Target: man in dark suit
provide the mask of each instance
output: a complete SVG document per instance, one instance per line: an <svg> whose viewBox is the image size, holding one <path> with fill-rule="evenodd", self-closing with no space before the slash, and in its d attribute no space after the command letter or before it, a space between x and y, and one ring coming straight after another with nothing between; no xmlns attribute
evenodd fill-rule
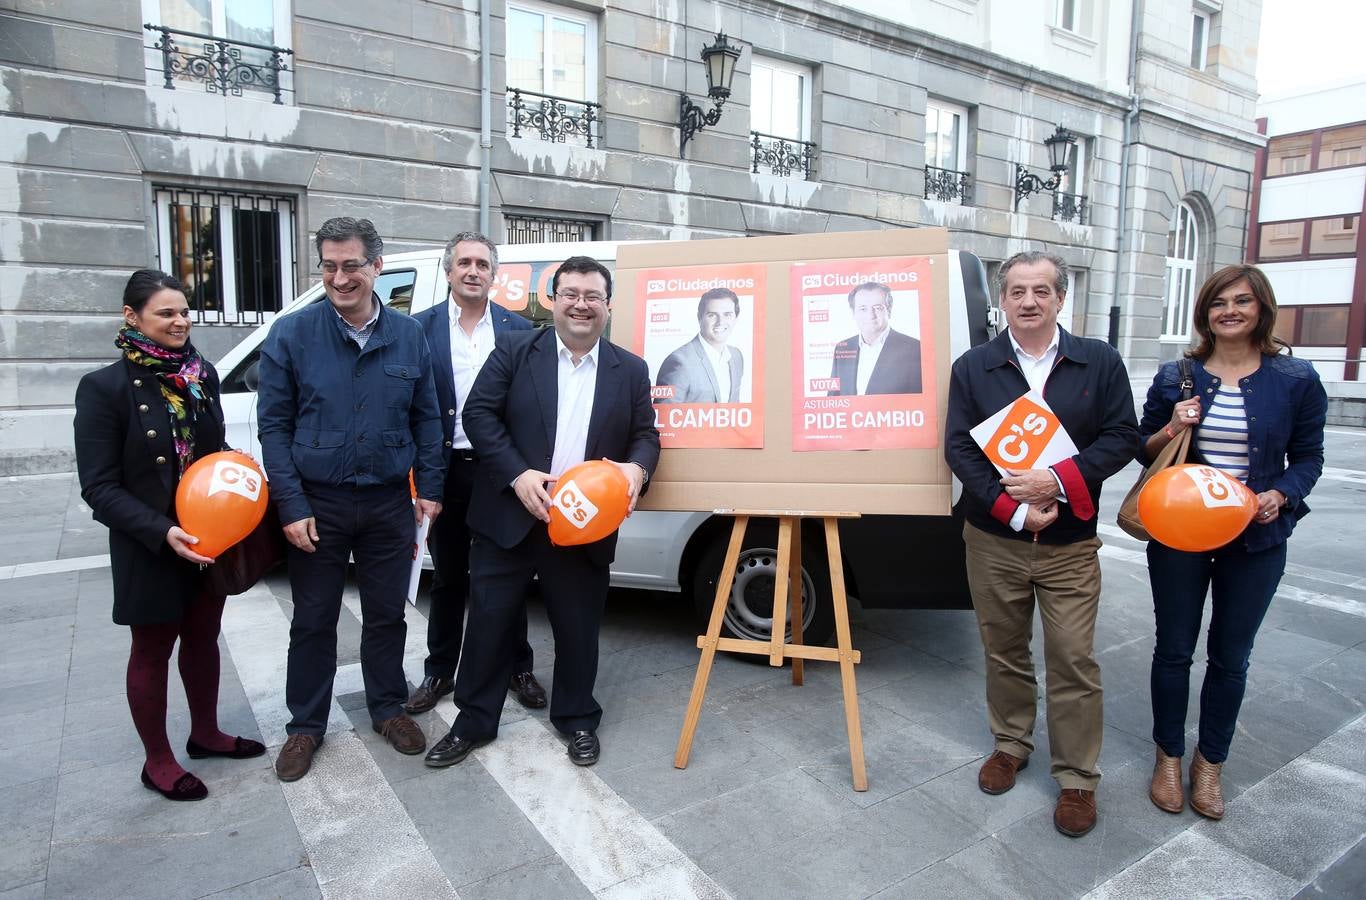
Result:
<svg viewBox="0 0 1366 900"><path fill-rule="evenodd" d="M434 567L427 633L428 655L424 663L424 678L405 704L405 711L416 714L432 709L440 698L451 691L462 644L466 598L468 591L470 534L466 519L478 459L463 425L463 411L476 377L493 349L496 336L509 331L529 331L529 321L488 300L498 266L497 248L489 238L477 232L461 232L448 241L442 263L450 289L450 299L414 316L423 329L432 353L436 389L442 415L446 469L442 515L433 524L427 541ZM546 693L532 674L533 652L527 638L526 607L522 607L514 671L509 688L526 708L545 708Z"/></svg>
<svg viewBox="0 0 1366 900"><path fill-rule="evenodd" d="M848 300L860 333L842 341L835 347L831 375L839 380L839 388L827 392L829 396L920 393L922 389L920 341L890 328L890 319L893 300L890 288L878 282L866 282L849 291Z"/></svg>
<svg viewBox="0 0 1366 900"><path fill-rule="evenodd" d="M744 366L743 353L728 342L741 308L737 295L727 288L713 288L702 295L698 308L699 332L697 336L668 355L659 368L655 384L672 386L674 393L670 398L660 398L659 403L740 403L740 389Z"/></svg>
<svg viewBox="0 0 1366 900"><path fill-rule="evenodd" d="M579 766L595 764L601 751L596 732L603 711L592 695L598 663L598 636L617 535L584 546L558 547L550 543L547 527L552 484L565 470L587 459L607 459L619 467L629 482L631 509L658 461L660 443L654 420L647 366L642 359L601 339L609 318L611 273L598 261L578 255L565 261L552 279L554 329L503 335L476 381L465 408L464 423L480 460L467 520L474 534L471 549L471 610L453 697L460 712L452 727L425 758L430 767L458 764L476 747L495 739L513 660L512 648L525 593L536 575L555 638L555 662L549 721L568 738L570 760Z"/></svg>

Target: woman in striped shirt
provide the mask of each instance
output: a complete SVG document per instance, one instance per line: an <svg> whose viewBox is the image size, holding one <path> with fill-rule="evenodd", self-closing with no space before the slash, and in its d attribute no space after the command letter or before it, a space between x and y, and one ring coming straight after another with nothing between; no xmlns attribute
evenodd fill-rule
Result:
<svg viewBox="0 0 1366 900"><path fill-rule="evenodd" d="M1197 813L1217 820L1225 814L1220 780L1243 697L1252 644L1285 569L1286 541L1298 520L1310 511L1304 501L1322 471L1326 395L1313 366L1290 355L1288 346L1274 335L1277 306L1270 282L1258 268L1244 265L1221 268L1201 287L1192 321L1199 340L1186 355L1192 359L1193 397L1181 401L1179 367L1175 361L1162 365L1149 391L1140 428L1140 461L1147 463L1184 429L1193 428L1194 460L1220 468L1246 484L1257 495L1258 509L1246 531L1224 547L1208 552L1183 552L1149 541L1147 552L1157 632L1150 679L1157 758L1150 788L1152 803L1169 812L1181 812L1185 801L1181 776L1190 671L1207 595L1213 600L1206 644L1208 659L1200 703L1198 744L1190 766L1190 805Z"/></svg>

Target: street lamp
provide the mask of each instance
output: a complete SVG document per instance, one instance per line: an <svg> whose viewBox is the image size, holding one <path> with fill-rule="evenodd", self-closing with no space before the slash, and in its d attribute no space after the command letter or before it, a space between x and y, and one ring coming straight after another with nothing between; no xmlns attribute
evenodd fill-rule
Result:
<svg viewBox="0 0 1366 900"><path fill-rule="evenodd" d="M717 32L714 45L704 46L700 54L705 66L708 85L707 96L715 102L711 110L706 110L694 104L686 92L681 94L680 105L680 159L684 158L684 150L689 139L704 127L716 125L719 121L724 102L729 98L736 65L742 49L729 43L724 32Z"/></svg>
<svg viewBox="0 0 1366 900"><path fill-rule="evenodd" d="M1049 156L1052 177L1046 180L1039 176L1030 172L1023 165L1016 163L1015 200L1015 208L1018 210L1020 200L1040 191L1056 192L1062 181L1063 174L1068 170L1077 140L1077 136L1061 125L1057 125L1054 134L1044 140Z"/></svg>

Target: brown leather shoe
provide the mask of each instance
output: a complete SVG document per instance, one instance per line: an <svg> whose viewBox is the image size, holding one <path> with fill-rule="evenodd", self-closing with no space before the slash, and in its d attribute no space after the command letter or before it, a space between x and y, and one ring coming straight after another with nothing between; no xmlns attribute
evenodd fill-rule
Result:
<svg viewBox="0 0 1366 900"><path fill-rule="evenodd" d="M996 795L1002 794L1014 787L1016 780L1016 773L1027 767L1028 759L1019 757L996 750L984 763L980 769L978 777L979 788L987 794Z"/></svg>
<svg viewBox="0 0 1366 900"><path fill-rule="evenodd" d="M453 688L453 679L436 676L427 676L414 691L404 706L404 710L411 714L420 714L434 708L441 697L452 692Z"/></svg>
<svg viewBox="0 0 1366 900"><path fill-rule="evenodd" d="M1184 794L1181 774L1181 757L1167 756L1160 746L1156 748L1156 760L1150 787L1150 799L1158 808L1170 813L1180 813L1184 808Z"/></svg>
<svg viewBox="0 0 1366 900"><path fill-rule="evenodd" d="M1070 837L1079 837L1085 835L1094 828L1097 818L1095 791L1079 789L1062 789L1054 813L1054 824L1058 831Z"/></svg>
<svg viewBox="0 0 1366 900"><path fill-rule="evenodd" d="M407 715L401 714L373 725L373 730L385 737L396 750L406 755L413 755L421 753L426 750L426 737L421 728Z"/></svg>
<svg viewBox="0 0 1366 900"><path fill-rule="evenodd" d="M1222 793L1221 778L1222 763L1217 764L1208 762L1197 749L1195 753L1189 770L1190 790L1190 805L1195 812L1210 819L1219 820L1224 816L1225 806Z"/></svg>
<svg viewBox="0 0 1366 900"><path fill-rule="evenodd" d="M293 782L303 777L310 770L312 760L317 750L321 745L323 738L305 734L292 734L288 738L278 754L275 767L278 778L285 782Z"/></svg>

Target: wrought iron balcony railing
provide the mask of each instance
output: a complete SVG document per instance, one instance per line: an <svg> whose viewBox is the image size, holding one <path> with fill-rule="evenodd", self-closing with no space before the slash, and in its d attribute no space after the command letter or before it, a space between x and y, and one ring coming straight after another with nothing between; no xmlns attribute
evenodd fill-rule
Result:
<svg viewBox="0 0 1366 900"><path fill-rule="evenodd" d="M1065 222L1073 222L1080 225L1086 224L1087 204L1087 197L1083 195L1077 195L1058 192L1053 194L1052 218Z"/></svg>
<svg viewBox="0 0 1366 900"><path fill-rule="evenodd" d="M570 137L584 139L588 148L593 148L595 133L601 120L601 104L576 100L509 87L507 93L508 114L513 137L522 137L522 129L535 130L543 141L563 143Z"/></svg>
<svg viewBox="0 0 1366 900"><path fill-rule="evenodd" d="M145 23L144 30L160 33L160 37L152 48L161 51L165 89L174 90L176 79L204 82L207 92L242 97L243 89L273 93L275 104L283 105L281 74L289 70L282 57L293 54L292 50L274 46L224 38ZM203 42L200 49L182 49L176 38L185 38Z"/></svg>
<svg viewBox="0 0 1366 900"><path fill-rule="evenodd" d="M817 145L813 142L804 141L753 131L750 145L753 164L752 173L760 173L762 165L771 174L782 177L789 177L799 171L805 180L812 180L814 173L814 158Z"/></svg>
<svg viewBox="0 0 1366 900"><path fill-rule="evenodd" d="M924 194L925 198L951 203L970 204L972 200L971 175L967 172L945 169L926 165Z"/></svg>

